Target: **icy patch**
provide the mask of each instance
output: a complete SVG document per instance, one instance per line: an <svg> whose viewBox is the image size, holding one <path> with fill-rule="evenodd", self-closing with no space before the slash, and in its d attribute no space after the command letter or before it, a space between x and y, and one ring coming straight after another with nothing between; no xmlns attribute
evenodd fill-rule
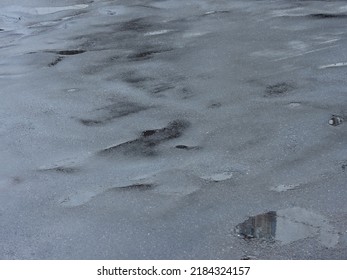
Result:
<svg viewBox="0 0 347 280"><path fill-rule="evenodd" d="M149 32L147 32L143 35L146 36L152 36L165 34L174 31L170 29L166 29L164 30L160 30Z"/></svg>
<svg viewBox="0 0 347 280"><path fill-rule="evenodd" d="M221 13L229 13L229 11L225 10L215 11L214 9L213 11L209 11L204 13L203 15L208 16L206 15L211 15Z"/></svg>
<svg viewBox="0 0 347 280"><path fill-rule="evenodd" d="M319 69L333 68L338 67L343 67L347 66L347 62L341 62L337 63L325 65L320 66Z"/></svg>
<svg viewBox="0 0 347 280"><path fill-rule="evenodd" d="M83 9L87 8L90 5L84 4L80 4L78 5L69 6L55 7L41 7L35 8L37 14L39 15L43 15L50 14L62 11L70 10Z"/></svg>
<svg viewBox="0 0 347 280"><path fill-rule="evenodd" d="M287 105L285 106L291 109L294 109L299 108L303 105L301 103L297 102L292 102Z"/></svg>
<svg viewBox="0 0 347 280"><path fill-rule="evenodd" d="M207 34L207 32L187 32L183 34L183 38L192 38L202 36Z"/></svg>
<svg viewBox="0 0 347 280"><path fill-rule="evenodd" d="M304 42L295 40L296 41L292 41L287 44L291 47L289 48L291 48L295 50L299 50L304 51L307 49L308 49L308 45L305 43Z"/></svg>
<svg viewBox="0 0 347 280"><path fill-rule="evenodd" d="M170 170L164 171L142 179L141 183L150 184L155 184L158 186L153 192L165 195L185 196L195 192L200 189L200 179L195 176L190 174L185 171L177 169Z"/></svg>
<svg viewBox="0 0 347 280"><path fill-rule="evenodd" d="M303 12L303 8L292 8L290 9L286 9L274 11L272 13L273 17L296 17L303 16L307 15L307 12Z"/></svg>
<svg viewBox="0 0 347 280"><path fill-rule="evenodd" d="M230 179L233 177L233 173L229 171L224 172L218 173L217 173L209 175L202 176L201 178L207 180L216 182L223 181Z"/></svg>
<svg viewBox="0 0 347 280"><path fill-rule="evenodd" d="M76 166L80 164L89 157L90 157L91 153L89 151L88 153L79 157L75 156L77 157L68 158L57 161L52 164L43 165L38 168L39 171L43 171L54 170L58 171L63 170L74 170L78 168Z"/></svg>
<svg viewBox="0 0 347 280"><path fill-rule="evenodd" d="M75 207L83 205L88 202L102 192L102 190L98 191L87 191L76 193L65 198L61 200L60 199L60 204L65 207Z"/></svg>
<svg viewBox="0 0 347 280"><path fill-rule="evenodd" d="M265 49L267 50L256 51L251 53L250 55L253 56L263 57L270 58L277 58L281 57L286 56L289 54L292 54L292 52L288 51L278 51L270 49Z"/></svg>
<svg viewBox="0 0 347 280"><path fill-rule="evenodd" d="M278 192L284 192L286 191L295 189L299 187L301 185L297 184L292 184L286 185L283 184L270 188L270 190Z"/></svg>

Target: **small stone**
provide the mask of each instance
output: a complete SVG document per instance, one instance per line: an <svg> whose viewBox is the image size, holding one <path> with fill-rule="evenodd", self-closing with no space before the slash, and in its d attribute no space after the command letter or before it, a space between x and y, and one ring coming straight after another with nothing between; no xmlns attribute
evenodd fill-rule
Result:
<svg viewBox="0 0 347 280"><path fill-rule="evenodd" d="M336 115L332 115L331 119L329 120L329 124L333 126L337 126L341 124L342 124L343 120L343 117Z"/></svg>

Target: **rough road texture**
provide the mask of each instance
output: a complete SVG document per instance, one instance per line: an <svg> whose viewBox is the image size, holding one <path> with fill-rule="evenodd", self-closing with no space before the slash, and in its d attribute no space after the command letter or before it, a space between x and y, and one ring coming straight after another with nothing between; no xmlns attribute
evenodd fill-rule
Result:
<svg viewBox="0 0 347 280"><path fill-rule="evenodd" d="M345 121L336 126L329 125L330 116L337 115L347 120L347 57L347 3L343 1L278 1L138 0L58 1L60 6L54 8L49 0L2 0L0 12L0 259L330 259L347 259L347 127Z"/></svg>

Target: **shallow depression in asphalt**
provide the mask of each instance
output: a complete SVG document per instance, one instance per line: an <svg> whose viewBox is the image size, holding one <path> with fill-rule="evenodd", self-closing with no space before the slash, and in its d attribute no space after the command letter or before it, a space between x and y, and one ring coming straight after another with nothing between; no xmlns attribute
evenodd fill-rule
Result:
<svg viewBox="0 0 347 280"><path fill-rule="evenodd" d="M324 217L317 214L298 207L297 207L276 211L271 211L248 218L248 219L236 226L236 233L245 239L259 239L271 242L278 241L284 244L288 244L292 242L310 237L316 237L321 244L326 247L334 247L338 242L339 237L337 233L328 223Z"/></svg>

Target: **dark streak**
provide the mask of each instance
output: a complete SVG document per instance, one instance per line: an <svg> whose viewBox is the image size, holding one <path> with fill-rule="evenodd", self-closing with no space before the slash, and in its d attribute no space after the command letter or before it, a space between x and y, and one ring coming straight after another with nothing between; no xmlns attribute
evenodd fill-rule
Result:
<svg viewBox="0 0 347 280"><path fill-rule="evenodd" d="M154 54L156 54L170 51L173 49L164 49L160 50L154 50L142 51L134 54L128 55L128 57L127 58L131 60L144 60L152 58Z"/></svg>
<svg viewBox="0 0 347 280"><path fill-rule="evenodd" d="M55 52L60 55L64 55L68 56L71 55L75 55L80 54L86 52L85 50L65 50L61 51Z"/></svg>
<svg viewBox="0 0 347 280"><path fill-rule="evenodd" d="M117 188L117 189L124 190L131 190L144 191L149 190L154 188L155 186L151 184L135 184L133 185L125 186Z"/></svg>
<svg viewBox="0 0 347 280"><path fill-rule="evenodd" d="M158 85L151 91L153 94L157 94L163 92L174 88L174 86L173 85L165 84L161 84L163 85Z"/></svg>
<svg viewBox="0 0 347 280"><path fill-rule="evenodd" d="M176 145L175 148L180 149L186 149L187 150L191 148L185 145Z"/></svg>
<svg viewBox="0 0 347 280"><path fill-rule="evenodd" d="M335 19L342 18L346 18L347 16L346 14L332 14L320 13L316 13L318 14L313 14L307 15L310 17L316 19L332 19L337 18Z"/></svg>
<svg viewBox="0 0 347 280"><path fill-rule="evenodd" d="M41 171L52 171L60 173L71 174L75 173L81 170L77 169L79 168L73 167L69 167L59 166L57 167L51 168L40 170Z"/></svg>
<svg viewBox="0 0 347 280"><path fill-rule="evenodd" d="M156 152L154 148L161 143L168 140L180 137L185 129L189 126L188 122L184 120L176 120L169 123L168 126L160 129L146 130L142 132L139 138L110 147L102 150L97 153L102 156L113 154L117 152L128 155L143 156L155 156Z"/></svg>
<svg viewBox="0 0 347 280"><path fill-rule="evenodd" d="M135 4L137 5L133 5L129 7L140 7L147 8L151 9L160 10L160 8L148 5L141 4L143 5L139 4Z"/></svg>
<svg viewBox="0 0 347 280"><path fill-rule="evenodd" d="M217 102L218 103L213 103L208 106L208 108L212 109L217 108L219 108L223 105L221 103Z"/></svg>
<svg viewBox="0 0 347 280"><path fill-rule="evenodd" d="M148 137L156 133L157 130L145 130L147 131L143 131L141 135L144 137Z"/></svg>
<svg viewBox="0 0 347 280"><path fill-rule="evenodd" d="M56 65L64 59L64 57L60 56L56 58L56 59L47 65L50 67L55 66Z"/></svg>
<svg viewBox="0 0 347 280"><path fill-rule="evenodd" d="M176 145L175 148L185 150L197 150L202 148L198 146L192 146L180 145Z"/></svg>
<svg viewBox="0 0 347 280"><path fill-rule="evenodd" d="M80 123L86 126L95 126L103 123L102 121L89 119L80 119L80 121L79 119Z"/></svg>

